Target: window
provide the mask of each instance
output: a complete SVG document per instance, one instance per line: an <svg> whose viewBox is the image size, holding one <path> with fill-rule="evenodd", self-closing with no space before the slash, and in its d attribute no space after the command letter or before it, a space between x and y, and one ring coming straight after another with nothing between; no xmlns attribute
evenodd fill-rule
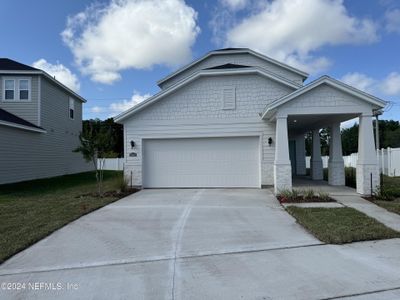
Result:
<svg viewBox="0 0 400 300"><path fill-rule="evenodd" d="M4 99L7 100L14 100L15 94L15 80L11 79L8 79L4 80L4 90L5 88Z"/></svg>
<svg viewBox="0 0 400 300"><path fill-rule="evenodd" d="M235 88L226 88L224 89L223 90L223 109L235 109L236 105L236 97Z"/></svg>
<svg viewBox="0 0 400 300"><path fill-rule="evenodd" d="M30 101L31 85L31 80L28 78L4 78L3 81L4 90L3 95L3 100L6 101Z"/></svg>
<svg viewBox="0 0 400 300"><path fill-rule="evenodd" d="M69 98L69 115L70 119L74 119L74 100L73 98Z"/></svg>
<svg viewBox="0 0 400 300"><path fill-rule="evenodd" d="M19 82L19 99L22 100L29 100L29 80L27 79L20 79Z"/></svg>

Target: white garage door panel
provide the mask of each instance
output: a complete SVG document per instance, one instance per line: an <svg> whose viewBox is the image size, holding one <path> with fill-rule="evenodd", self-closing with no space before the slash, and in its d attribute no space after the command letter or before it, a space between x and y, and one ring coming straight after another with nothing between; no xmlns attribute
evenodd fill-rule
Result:
<svg viewBox="0 0 400 300"><path fill-rule="evenodd" d="M226 137L224 138L202 138L168 139L144 140L143 183L144 187L259 187L259 137Z"/></svg>

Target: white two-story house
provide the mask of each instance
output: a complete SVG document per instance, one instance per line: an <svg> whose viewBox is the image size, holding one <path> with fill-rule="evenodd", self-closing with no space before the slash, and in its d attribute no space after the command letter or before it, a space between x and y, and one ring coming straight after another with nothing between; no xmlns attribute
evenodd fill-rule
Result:
<svg viewBox="0 0 400 300"><path fill-rule="evenodd" d="M74 92L45 72L27 65L5 58L0 58L0 184L49 177L86 171L91 170L92 166L84 161L81 154L72 152L79 144L79 134L82 129L82 106L85 101L81 96Z"/></svg>
<svg viewBox="0 0 400 300"><path fill-rule="evenodd" d="M340 131L340 123L358 116L360 122L358 163L357 168L357 191L362 194L368 194L379 185L379 178L372 123L372 118L386 105L384 101L324 75L306 85L302 84L309 74L246 48L228 48L210 52L159 81L160 92L116 117L116 121L124 125L125 153L125 175L132 184L147 188L192 187L251 187L274 186L276 191L292 188L292 176L306 174L305 157L305 133L313 131L313 151L311 161L311 178L319 181L323 177L319 132L321 128L330 127L329 183L333 185L344 185L344 169Z"/></svg>

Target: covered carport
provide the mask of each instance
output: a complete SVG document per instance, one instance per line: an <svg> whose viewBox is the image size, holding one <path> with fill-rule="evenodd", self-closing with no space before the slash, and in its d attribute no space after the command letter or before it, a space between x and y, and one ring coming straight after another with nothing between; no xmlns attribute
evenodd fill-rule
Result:
<svg viewBox="0 0 400 300"><path fill-rule="evenodd" d="M311 179L316 180L323 180L323 168L321 154L321 148L319 132L321 128L330 128L328 175L328 184L339 186L345 184L344 165L342 151L340 124L345 121L359 117L359 128L357 173L357 192L364 195L371 194L379 185L379 170L375 146L372 119L377 114L385 107L386 102L382 100L329 77L323 76L317 80L274 102L267 106L262 116L267 122L272 122L276 124L274 173L274 184L276 193L284 189L292 189L292 174L305 175L305 134L312 131ZM290 140L294 146L295 152L290 155ZM289 157L292 156L292 163Z"/></svg>

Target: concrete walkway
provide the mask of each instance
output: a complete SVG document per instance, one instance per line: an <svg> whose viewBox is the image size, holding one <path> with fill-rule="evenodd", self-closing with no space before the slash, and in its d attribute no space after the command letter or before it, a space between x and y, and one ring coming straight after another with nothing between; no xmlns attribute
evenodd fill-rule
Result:
<svg viewBox="0 0 400 300"><path fill-rule="evenodd" d="M325 245L306 232L282 207L269 190L251 189L211 189L207 190L145 190L114 203L81 218L13 257L0 266L0 299L218 299L334 299L342 297L360 299L400 299L400 239L358 243L346 245ZM25 288L15 289L7 289L8 284L25 284Z"/></svg>

